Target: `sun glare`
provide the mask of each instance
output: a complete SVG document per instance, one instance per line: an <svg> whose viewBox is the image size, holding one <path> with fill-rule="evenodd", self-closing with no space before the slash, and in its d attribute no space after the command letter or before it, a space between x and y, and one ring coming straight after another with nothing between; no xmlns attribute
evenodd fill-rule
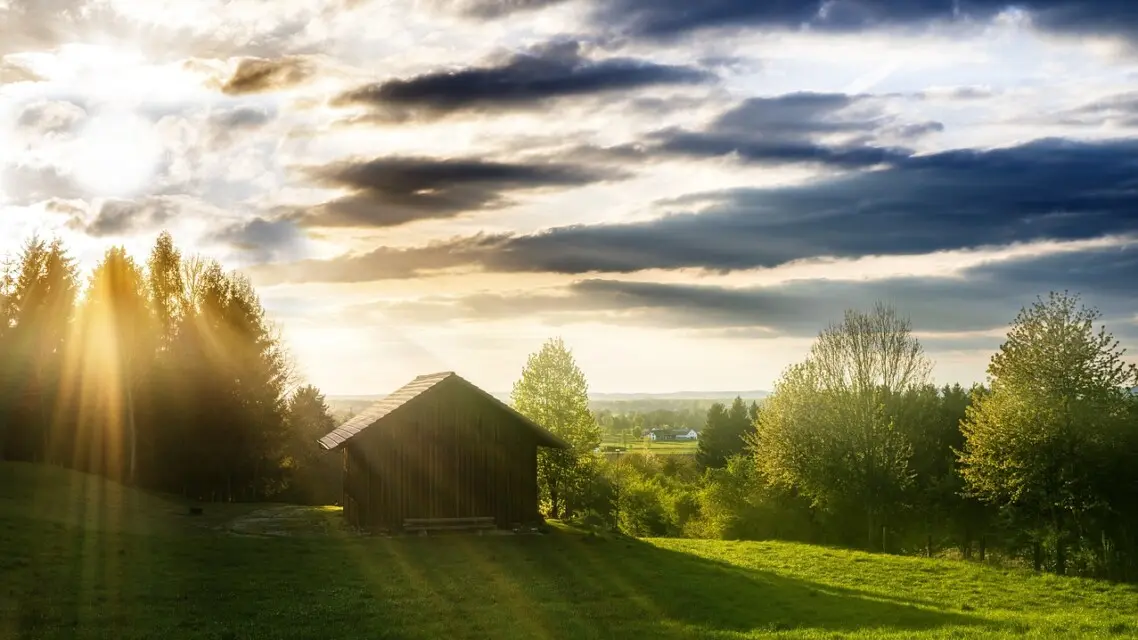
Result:
<svg viewBox="0 0 1138 640"><path fill-rule="evenodd" d="M96 116L84 129L76 143L75 153L71 157L76 178L81 182L83 187L96 194L106 196L127 196L141 189L154 173L161 154L161 148L149 123L140 117L129 113L115 113Z"/></svg>

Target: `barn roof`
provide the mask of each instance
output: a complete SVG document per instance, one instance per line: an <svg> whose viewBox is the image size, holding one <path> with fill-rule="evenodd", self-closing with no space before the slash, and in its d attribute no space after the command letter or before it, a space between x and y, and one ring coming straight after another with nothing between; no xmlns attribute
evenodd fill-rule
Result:
<svg viewBox="0 0 1138 640"><path fill-rule="evenodd" d="M354 416L318 441L325 450L334 450L364 430L381 422L398 408L419 397L435 390L445 381L450 380L463 385L473 390L485 400L502 408L524 426L537 433L540 445L557 448L569 448L569 444L511 407L453 372L442 372L419 376L404 386Z"/></svg>

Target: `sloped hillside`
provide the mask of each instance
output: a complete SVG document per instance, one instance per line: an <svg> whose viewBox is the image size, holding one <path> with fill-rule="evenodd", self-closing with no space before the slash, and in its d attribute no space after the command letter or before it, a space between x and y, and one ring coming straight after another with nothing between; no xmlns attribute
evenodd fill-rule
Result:
<svg viewBox="0 0 1138 640"><path fill-rule="evenodd" d="M996 569L960 562L884 556L798 544L600 537L559 525L545 536L450 536L390 539L329 535L233 535L231 528L198 525L235 519L261 522L266 507L206 505L207 516L187 518L178 500L131 490L99 479L52 468L0 463L0 638L402 638L654 638L990 638L1133 637L1138 633L1138 591L1129 586ZM314 531L331 510L311 509Z"/></svg>

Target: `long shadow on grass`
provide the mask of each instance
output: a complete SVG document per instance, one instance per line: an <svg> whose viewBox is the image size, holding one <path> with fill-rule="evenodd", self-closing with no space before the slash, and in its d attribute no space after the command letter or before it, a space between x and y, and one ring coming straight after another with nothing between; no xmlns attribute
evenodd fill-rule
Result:
<svg viewBox="0 0 1138 640"><path fill-rule="evenodd" d="M145 535L82 531L54 525L0 529L0 547L23 550L22 562L5 565L6 591L0 594L0 637L121 638L461 638L530 639L618 637L653 638L719 637L746 630L893 630L901 633L951 626L978 626L985 622L969 615L881 601L858 591L837 589L664 549L636 540L591 538L561 533L544 536L449 536L397 539L305 538L254 538L223 535Z"/></svg>
<svg viewBox="0 0 1138 640"><path fill-rule="evenodd" d="M984 620L967 614L922 608L895 601L882 600L870 593L824 585L661 548L637 540L579 538L565 545L569 552L560 564L570 569L583 589L594 583L609 592L623 594L644 616L657 616L662 623L672 622L703 629L725 631L813 629L840 631L875 629L899 631L916 631L951 626L974 626L991 624Z"/></svg>
<svg viewBox="0 0 1138 640"><path fill-rule="evenodd" d="M948 627L985 626L990 622L966 614L918 607L879 599L868 593L831 587L668 550L635 540L591 538L560 533L542 537L481 538L468 536L366 541L360 544L365 562L359 569L372 574L368 581L381 580L388 602L376 601L376 607L397 611L402 637L429 637L440 632L450 637L538 638L625 637L671 638L720 635L751 630L789 631L794 630L858 631L871 629L904 632Z"/></svg>

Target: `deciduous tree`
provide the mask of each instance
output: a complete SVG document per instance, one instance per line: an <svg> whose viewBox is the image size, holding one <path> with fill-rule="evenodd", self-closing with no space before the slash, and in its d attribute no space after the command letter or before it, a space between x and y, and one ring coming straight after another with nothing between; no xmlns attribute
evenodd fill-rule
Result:
<svg viewBox="0 0 1138 640"><path fill-rule="evenodd" d="M601 442L600 430L588 406L588 391L586 379L561 338L548 340L539 351L530 355L519 379L513 387L511 400L515 409L569 443L571 449L540 448L538 456L538 475L541 494L551 516L557 519L567 514L566 507L572 505L574 493L581 491L594 458L592 452Z"/></svg>
<svg viewBox="0 0 1138 640"><path fill-rule="evenodd" d="M1138 384L1138 369L1123 360L1124 350L1104 327L1095 328L1102 315L1095 309L1083 306L1078 296L1054 292L1021 311L988 368L990 391L979 396L968 410L963 425L965 441L960 457L966 486L975 495L1017 514L1023 524L1051 534L1056 550L1056 570L1066 571L1066 545L1088 526L1090 518L1124 507L1109 500L1115 479L1103 470L1118 470L1128 465L1117 459L1132 444L1135 425L1130 421L1131 389Z"/></svg>

